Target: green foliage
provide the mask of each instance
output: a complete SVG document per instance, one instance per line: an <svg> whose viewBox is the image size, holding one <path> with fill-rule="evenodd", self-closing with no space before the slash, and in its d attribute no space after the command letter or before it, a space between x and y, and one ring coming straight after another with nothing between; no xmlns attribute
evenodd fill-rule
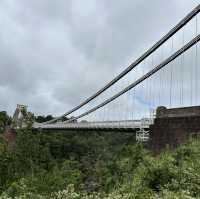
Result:
<svg viewBox="0 0 200 199"><path fill-rule="evenodd" d="M49 121L55 118L51 115L47 115L49 116L37 116L34 118L36 122L41 123Z"/></svg>
<svg viewBox="0 0 200 199"><path fill-rule="evenodd" d="M11 124L11 119L7 114L5 111L1 111L3 112L0 112L0 134L4 132L6 126Z"/></svg>
<svg viewBox="0 0 200 199"><path fill-rule="evenodd" d="M133 134L127 133L111 133L107 132L103 133L85 132L52 133L48 132L44 133L34 132L29 128L17 131L17 138L14 150L10 151L2 138L0 138L0 198L44 198L90 199L150 199L168 199L181 198L186 199L200 198L200 140L191 140L187 144L183 145L173 152L167 151L156 157L152 156L142 145L136 144Z"/></svg>
<svg viewBox="0 0 200 199"><path fill-rule="evenodd" d="M51 115L46 115L48 116L38 116L34 117L34 120L39 123L41 123L49 121L55 118ZM61 121L65 121L69 119L69 118L63 116L61 119Z"/></svg>

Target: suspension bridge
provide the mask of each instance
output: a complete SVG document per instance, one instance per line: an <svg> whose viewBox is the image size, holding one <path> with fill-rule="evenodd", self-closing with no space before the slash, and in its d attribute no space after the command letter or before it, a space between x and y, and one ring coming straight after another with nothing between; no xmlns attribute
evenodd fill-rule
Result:
<svg viewBox="0 0 200 199"><path fill-rule="evenodd" d="M188 14L164 36L143 54L104 86L92 95L84 100L78 105L65 113L61 116L44 123L33 123L33 129L52 130L117 130L138 132L143 133L144 137L148 134L148 130L154 122L156 107L166 107L169 109L185 107L194 107L200 105L200 68L198 67L200 63L199 49L200 33L200 5L199 5ZM15 121L19 120L19 114L24 107L18 106L14 116ZM68 118L66 121L62 122L63 117Z"/></svg>

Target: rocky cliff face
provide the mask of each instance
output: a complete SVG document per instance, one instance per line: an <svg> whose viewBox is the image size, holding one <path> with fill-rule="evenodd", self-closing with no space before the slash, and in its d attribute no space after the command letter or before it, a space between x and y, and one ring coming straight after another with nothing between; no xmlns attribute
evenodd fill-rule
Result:
<svg viewBox="0 0 200 199"><path fill-rule="evenodd" d="M3 137L6 142L7 142L9 149L13 150L15 146L16 137L17 135L15 130L9 127L6 127L4 134L3 132Z"/></svg>

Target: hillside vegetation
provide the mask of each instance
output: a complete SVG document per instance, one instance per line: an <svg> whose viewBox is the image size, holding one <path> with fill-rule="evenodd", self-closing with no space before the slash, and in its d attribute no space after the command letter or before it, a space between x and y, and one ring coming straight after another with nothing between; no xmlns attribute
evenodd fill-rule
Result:
<svg viewBox="0 0 200 199"><path fill-rule="evenodd" d="M172 152L166 151L155 157L141 145L135 143L134 135L129 133L87 132L49 133L51 132L43 133L33 132L29 129L26 129L17 131L17 138L14 150L8 149L7 143L0 137L0 198L5 199L11 198L36 199L42 198L65 199L159 199L172 199L177 198L184 199L200 198L200 143L199 139L191 140L186 144L181 146L176 150Z"/></svg>

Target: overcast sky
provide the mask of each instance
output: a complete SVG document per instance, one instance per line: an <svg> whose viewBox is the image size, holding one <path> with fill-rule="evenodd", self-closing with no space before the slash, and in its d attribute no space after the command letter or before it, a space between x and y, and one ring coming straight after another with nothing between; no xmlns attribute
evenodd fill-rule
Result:
<svg viewBox="0 0 200 199"><path fill-rule="evenodd" d="M12 114L17 104L24 104L28 105L30 110L36 114L51 114L58 115L65 112L93 93L137 58L148 48L154 43L196 6L200 3L200 0L153 0L149 1L145 0L59 0L0 0L0 7L0 110L5 110Z"/></svg>

